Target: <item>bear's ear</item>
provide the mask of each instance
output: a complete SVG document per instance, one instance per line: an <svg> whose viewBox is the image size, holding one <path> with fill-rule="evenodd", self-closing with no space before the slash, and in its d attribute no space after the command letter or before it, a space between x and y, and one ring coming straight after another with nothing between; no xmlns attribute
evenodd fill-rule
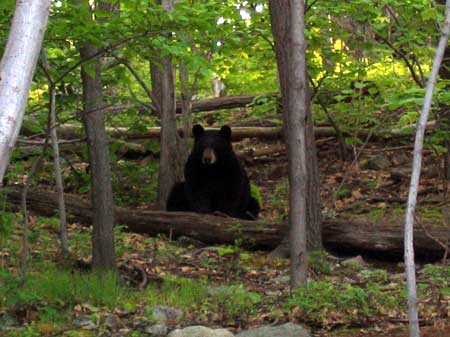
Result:
<svg viewBox="0 0 450 337"><path fill-rule="evenodd" d="M204 133L204 128L200 125L198 124L193 127L192 132L194 136L194 138L200 138Z"/></svg>
<svg viewBox="0 0 450 337"><path fill-rule="evenodd" d="M229 141L231 141L231 129L228 125L224 125L220 130L221 135L226 139Z"/></svg>

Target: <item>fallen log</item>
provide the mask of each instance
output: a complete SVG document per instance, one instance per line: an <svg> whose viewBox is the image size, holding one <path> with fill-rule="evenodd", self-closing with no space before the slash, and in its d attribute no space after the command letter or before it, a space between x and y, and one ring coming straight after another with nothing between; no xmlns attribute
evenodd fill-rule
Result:
<svg viewBox="0 0 450 337"><path fill-rule="evenodd" d="M232 140L237 141L246 138L273 139L281 139L283 135L283 130L280 125L275 127L234 127L232 130ZM107 127L108 137L116 139L125 139L130 140L159 138L160 134L160 127L154 127L148 128L144 131L136 131L123 127ZM387 140L397 138L412 137L414 126L409 125L405 127L382 131L362 130L358 131L357 136L365 140L370 134L371 140ZM66 124L58 127L58 135L60 139L67 140L80 138L84 138L84 131L81 125ZM334 128L325 126L315 127L314 131L316 138L336 136ZM24 129L21 133L26 136L37 136ZM436 122L431 122L427 124L427 130L433 129ZM218 130L218 128L206 128L206 130ZM178 131L181 137L183 133L181 128ZM345 134L351 136L356 136L353 134Z"/></svg>
<svg viewBox="0 0 450 337"><path fill-rule="evenodd" d="M233 129L232 136L232 141L237 141L246 138L252 138L252 137L268 139L279 139L282 135L282 127L238 127ZM152 127L148 128L144 131L136 131L123 127L106 127L109 138L120 139L134 140L143 139L156 139L160 137L160 127ZM84 138L84 130L81 125L65 124L58 127L58 135L60 139L68 140L78 138ZM22 130L22 135L31 137L37 136L26 129ZM333 133L333 130L320 130L319 132L323 132L329 135ZM181 127L178 131L180 136L184 135ZM217 128L204 128L207 130L220 130Z"/></svg>
<svg viewBox="0 0 450 337"><path fill-rule="evenodd" d="M127 231L152 235L164 234L175 238L182 235L192 237L208 244L234 244L238 239L245 248L259 249L273 249L280 243L287 230L286 224L268 223L263 220L252 221L201 214L152 211L122 208L116 208L115 212L118 225L124 225ZM402 260L403 254L403 228L401 223L389 223L385 221L375 222L367 220L334 219L323 221L323 240L325 248L335 253L352 255L361 254L383 259ZM442 225L438 226L434 225L427 228L428 235L422 228L415 228L414 234L416 255L418 259L427 260L434 260L442 258L444 250L440 244L430 239L429 235L445 240L449 235L449 229ZM29 210L43 216L53 216L57 210L57 193L40 189L31 189L28 193L28 206ZM70 221L90 225L92 217L92 212L88 201L78 196L66 194L65 199ZM21 199L21 189L17 187L7 187L8 201L15 206L20 205Z"/></svg>
<svg viewBox="0 0 450 337"><path fill-rule="evenodd" d="M130 142L126 142L121 140L110 141L110 146L115 146L114 151L110 151L118 155L120 159L141 159L151 155L155 158L159 158L160 154L159 152L154 152L147 149L142 144ZM278 153L285 153L286 149L284 144L277 144L273 145L269 145L262 148L254 149L254 148L238 150L236 152L237 157L250 163L256 158L259 157L267 156ZM17 146L20 158L23 159L33 156L37 156L41 154L44 141L23 142L19 141ZM59 142L60 152L64 153L81 154L86 146L84 140L80 140L76 142L66 141ZM323 143L323 139L316 142L319 144Z"/></svg>
<svg viewBox="0 0 450 337"><path fill-rule="evenodd" d="M242 95L238 96L224 96L215 98L200 100L196 100L192 101L192 112L214 111L219 110L226 109L230 109L244 107L253 102L258 95ZM177 102L177 113L181 113L181 102ZM261 96L277 95L275 94L266 94Z"/></svg>

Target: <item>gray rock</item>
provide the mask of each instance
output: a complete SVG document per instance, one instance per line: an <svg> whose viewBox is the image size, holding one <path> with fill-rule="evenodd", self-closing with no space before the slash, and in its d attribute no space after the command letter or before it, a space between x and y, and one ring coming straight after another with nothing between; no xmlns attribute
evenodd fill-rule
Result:
<svg viewBox="0 0 450 337"><path fill-rule="evenodd" d="M215 329L215 330L202 326L192 326L182 329L177 329L171 332L167 337L235 337L232 333L225 329Z"/></svg>
<svg viewBox="0 0 450 337"><path fill-rule="evenodd" d="M290 282L290 276L288 275L282 275L275 277L272 281L276 283L287 284Z"/></svg>
<svg viewBox="0 0 450 337"><path fill-rule="evenodd" d="M281 244L278 246L272 251L268 254L268 257L271 259L276 259L289 258L290 254L288 242L285 240L283 240Z"/></svg>
<svg viewBox="0 0 450 337"><path fill-rule="evenodd" d="M8 313L4 313L6 314L0 315L0 331L8 330L14 327L19 326L19 322L11 315Z"/></svg>
<svg viewBox="0 0 450 337"><path fill-rule="evenodd" d="M291 323L287 323L281 326L273 327L263 327L255 329L251 329L240 333L235 337L313 337L310 333L300 325L295 324Z"/></svg>
<svg viewBox="0 0 450 337"><path fill-rule="evenodd" d="M111 314L106 317L104 321L104 325L109 328L113 330L117 330L120 327L121 323L121 322L118 316L116 315Z"/></svg>
<svg viewBox="0 0 450 337"><path fill-rule="evenodd" d="M179 236L177 240L182 246L186 246L187 247L192 246L196 248L201 248L206 246L206 244L196 239L185 236Z"/></svg>
<svg viewBox="0 0 450 337"><path fill-rule="evenodd" d="M361 255L359 255L345 260L340 263L344 266L357 267L363 267L367 265L367 262L363 259Z"/></svg>
<svg viewBox="0 0 450 337"><path fill-rule="evenodd" d="M168 331L168 329L166 325L164 324L154 324L156 325L152 325L145 328L145 331L149 336L154 337L164 337L167 335Z"/></svg>
<svg viewBox="0 0 450 337"><path fill-rule="evenodd" d="M388 168L392 165L390 160L385 156L382 154L380 154L370 159L369 160L367 165L369 169L376 170L383 170Z"/></svg>
<svg viewBox="0 0 450 337"><path fill-rule="evenodd" d="M182 318L183 316L183 312L179 309L170 307L162 306L154 306L152 314L152 318L157 322L164 322L168 320L178 320Z"/></svg>
<svg viewBox="0 0 450 337"><path fill-rule="evenodd" d="M81 317L74 320L73 323L75 327L83 329L88 330L96 329L97 325L91 320L89 318L83 317Z"/></svg>

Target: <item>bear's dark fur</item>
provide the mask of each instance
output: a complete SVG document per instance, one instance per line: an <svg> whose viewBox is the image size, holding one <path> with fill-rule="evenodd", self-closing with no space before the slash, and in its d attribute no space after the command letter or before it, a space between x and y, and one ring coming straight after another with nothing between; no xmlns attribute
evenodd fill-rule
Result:
<svg viewBox="0 0 450 337"><path fill-rule="evenodd" d="M192 129L195 141L194 146L185 166L185 182L175 184L168 199L167 206L167 211L182 211L204 213L223 213L233 217L245 219L256 219L260 210L260 206L257 200L250 195L250 186L247 173L238 160L232 148L231 139L231 130L229 126L224 126L218 131L205 131L201 125L195 125Z"/></svg>

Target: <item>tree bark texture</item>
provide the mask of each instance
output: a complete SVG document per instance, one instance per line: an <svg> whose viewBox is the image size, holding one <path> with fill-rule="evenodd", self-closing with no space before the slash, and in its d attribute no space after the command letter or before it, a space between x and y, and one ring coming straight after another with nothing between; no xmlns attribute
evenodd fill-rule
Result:
<svg viewBox="0 0 450 337"><path fill-rule="evenodd" d="M226 109L242 108L253 102L257 97L262 95L241 95L239 96L224 96L220 97L201 100L192 101L192 112L202 112L219 110ZM177 103L177 113L182 113L182 107L183 101Z"/></svg>
<svg viewBox="0 0 450 337"><path fill-rule="evenodd" d="M307 152L306 155L306 162L308 177L306 184L306 195L308 195L306 204L307 214L307 250L320 249L322 245L321 240L321 212L319 172L311 107L310 94L308 85L307 84L306 121L305 119L306 134L305 139ZM288 33L290 28L288 20L285 19L290 16L290 10L287 6L287 1L270 0L269 5L272 29L275 43L275 47L282 101L285 121L287 116L287 107L289 107L289 52L292 48Z"/></svg>
<svg viewBox="0 0 450 337"><path fill-rule="evenodd" d="M3 178L9 161L10 153L16 142L22 123L27 102L29 90L41 48L47 24L50 8L51 0L22 0L16 2L16 7L8 39L0 65L0 189L3 184Z"/></svg>
<svg viewBox="0 0 450 337"><path fill-rule="evenodd" d="M190 151L188 139L191 137L192 121L191 123L192 101L192 97L193 93L189 85L189 72L186 66L183 61L180 61L179 66L179 73L181 96L182 114L183 134L182 145L183 163L187 160L188 155Z"/></svg>
<svg viewBox="0 0 450 337"><path fill-rule="evenodd" d="M426 125L432 104L433 94L441 64L447 44L450 31L450 0L446 0L445 21L429 78L426 87L426 93L419 121L418 120L415 142L412 171L405 221L405 236L404 240L405 258L405 266L407 278L408 298L408 309L409 331L410 337L419 337L420 335L418 312L418 306L415 263L413 240L415 211L422 164L424 138Z"/></svg>
<svg viewBox="0 0 450 337"><path fill-rule="evenodd" d="M282 127L256 127L246 126L244 127L232 127L232 141L237 141L246 138L277 139L285 138ZM160 136L160 127L151 127L144 131L134 132L124 127L108 127L106 130L110 138L133 140L159 138ZM400 138L412 138L411 126L400 128L390 130L381 131L361 130L357 135L363 139L371 135L370 140L374 140L387 141ZM79 126L71 124L66 124L59 127L58 133L62 139L68 140L72 139L83 138L85 134L83 128ZM331 137L336 136L335 128L324 126L314 128L314 133L316 137ZM36 134L32 130L22 129L22 135L35 138ZM434 121L427 123L427 130L433 130L436 124ZM183 130L180 128L177 133L181 136L183 135ZM204 128L207 130L219 130L219 128Z"/></svg>
<svg viewBox="0 0 450 337"><path fill-rule="evenodd" d="M59 198L58 199L60 223L60 230L61 250L64 255L67 255L69 253L68 246L68 240L67 221L65 204L64 197L64 191L63 180L61 170L60 157L60 153L57 134L56 113L56 89L53 83L49 83L49 108L50 130L52 145L54 164L55 174L55 178L56 186Z"/></svg>
<svg viewBox="0 0 450 337"><path fill-rule="evenodd" d="M112 187L108 140L105 125L105 116L101 109L103 97L101 75L101 66L98 58L95 58L90 65L94 68L94 77L90 76L86 69L87 65L83 65L81 69L82 82L83 86L83 110L82 118L85 129L87 141L91 176L91 192L93 215L93 233L92 237L93 257L93 269L100 269L111 270L115 269L114 222L114 205ZM80 48L80 54L81 58L87 58L97 52L97 48L92 45L87 45Z"/></svg>
<svg viewBox="0 0 450 337"><path fill-rule="evenodd" d="M220 217L204 214L151 211L116 207L115 211L117 222L124 225L128 231L156 236L163 233L174 238L182 235L189 236L208 244L234 244L237 239L241 240L244 247L254 249L273 249L280 243L282 238L287 233L287 224L269 223L262 220L254 221ZM363 254L379 259L401 261L403 256L403 223L399 221L392 222L384 219L372 221L345 217L341 216L335 219L324 220L323 225L323 242L326 249L339 255ZM52 216L57 213L58 205L58 197L56 192L39 188L28 190L28 203L29 211L45 216ZM422 228L416 228L414 232L415 239L414 244L417 258L428 260L434 260L441 259L445 252L444 248L428 236ZM93 213L90 203L77 195L65 194L65 198L69 221L78 222L84 225L91 225L93 220ZM425 224L429 233L434 237L441 238L444 242L449 236L448 229L444 225L434 224ZM8 196L8 202L19 207L21 203L21 188L16 186L7 188Z"/></svg>
<svg viewBox="0 0 450 337"><path fill-rule="evenodd" d="M152 68L152 75L156 74L156 79L152 79L152 83L156 85L158 94L154 96L159 98L160 116L161 122L160 145L161 149L158 186L158 205L161 210L165 210L168 197L173 185L177 182L183 180L183 176L184 162L181 155L181 140L178 135L176 119L176 105L175 92L174 69L171 55L164 55L157 58L156 63L161 67L158 69ZM173 0L160 0L159 2L165 10L169 12L173 11Z"/></svg>
<svg viewBox="0 0 450 337"><path fill-rule="evenodd" d="M289 27L290 52L289 57L289 78L287 118L288 142L289 198L289 237L291 268L291 289L306 285L307 281L306 224L307 219L306 208L307 179L306 154L306 111L308 102L307 98L306 57L306 42L304 32L305 27L304 18L304 0L291 0L286 8L288 14L287 18L290 22Z"/></svg>

